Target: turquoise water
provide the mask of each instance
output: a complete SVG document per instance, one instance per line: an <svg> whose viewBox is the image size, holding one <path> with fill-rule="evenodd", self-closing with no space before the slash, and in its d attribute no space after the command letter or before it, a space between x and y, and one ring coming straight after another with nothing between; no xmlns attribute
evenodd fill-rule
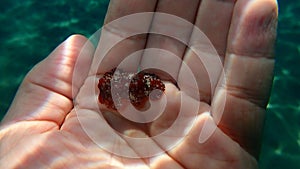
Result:
<svg viewBox="0 0 300 169"><path fill-rule="evenodd" d="M102 25L108 2L108 0L46 0L42 1L38 0L0 0L0 43L0 91L1 95L0 100L0 119L2 118L10 104L19 85L25 75L34 65L45 57L62 41L71 34L75 33L79 33L88 37L96 31ZM280 11L278 39L276 45L276 63L275 76L272 95L268 108L260 165L262 169L300 168L300 104L299 93L300 82L298 79L300 76L300 62L300 0L279 0Z"/></svg>

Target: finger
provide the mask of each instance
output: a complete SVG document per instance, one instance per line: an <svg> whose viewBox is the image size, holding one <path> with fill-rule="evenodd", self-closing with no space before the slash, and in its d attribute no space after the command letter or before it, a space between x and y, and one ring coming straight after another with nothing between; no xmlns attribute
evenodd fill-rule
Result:
<svg viewBox="0 0 300 169"><path fill-rule="evenodd" d="M232 22L230 28L227 52L225 60L225 75L220 82L212 104L212 110L215 121L219 123L220 128L243 146L248 151L257 157L260 147L260 142L264 118L265 110L270 93L273 76L274 59L273 58L273 47L276 35L276 30L278 11L276 0L241 0L237 2L234 10ZM221 103L225 103L223 108Z"/></svg>
<svg viewBox="0 0 300 169"><path fill-rule="evenodd" d="M134 52L142 49L145 47L147 35L146 34L150 26L152 18L152 13L155 9L156 4L156 0L131 0L127 1L113 0L110 3L105 21L105 24L101 31L101 35L97 50L96 49L95 58L93 62L91 74L100 74L106 72L119 65L121 61L129 55ZM124 69L136 70L140 61L140 54L129 61L125 64L123 64L126 68ZM144 12L144 14L140 13Z"/></svg>
<svg viewBox="0 0 300 169"><path fill-rule="evenodd" d="M199 90L201 100L210 103L213 92L218 80L222 68L223 58L225 54L227 38L229 28L231 20L232 13L234 5L234 0L218 1L220 0L202 0L197 16L194 29L190 41L190 48L188 48L186 54L184 58L184 62L190 67L195 76L199 89L189 89L193 91ZM179 81L184 83L181 85L188 85L184 77L184 70L181 70L179 78L180 77ZM208 39L204 38L205 35ZM204 35L200 34L204 33Z"/></svg>
<svg viewBox="0 0 300 169"><path fill-rule="evenodd" d="M202 0L202 2L198 12L197 17L195 24L209 39L217 51L220 56L223 57L225 56L226 47L227 43L227 38L231 20L233 10L235 3L236 0L225 0L221 1L217 0ZM196 43L198 39L191 39L191 44Z"/></svg>
<svg viewBox="0 0 300 169"><path fill-rule="evenodd" d="M186 1L178 0L159 0L157 4L156 10L153 19L152 24L150 30L150 34L147 40L146 48L157 48L161 50L166 50L172 53L176 56L180 58L176 60L168 57L162 52L158 53L154 53L150 50L144 51L144 53L141 62L141 68L160 67L166 69L165 71L176 76L176 81L177 79L178 71L180 67L182 58L187 45L180 41L184 41L187 42L190 37L192 31L193 25L199 5L199 0L190 0ZM169 80L170 77L163 74L159 74L162 72L153 70L158 75L165 80ZM152 56L154 55L159 55L159 59ZM185 23L188 22L189 24Z"/></svg>
<svg viewBox="0 0 300 169"><path fill-rule="evenodd" d="M88 71L90 62L94 51L93 46L87 42L85 37L78 35L73 35L56 48L48 57L33 68L28 74L23 81L9 110L4 120L6 122L10 122L24 120L39 120L55 122L58 126L62 123L67 113L69 112L73 105L72 101L74 96L76 96L78 89L81 85ZM77 77L73 77L75 63L78 61L78 58L80 51L83 56L87 56L80 59L81 74L80 72ZM72 85L72 78L78 79Z"/></svg>

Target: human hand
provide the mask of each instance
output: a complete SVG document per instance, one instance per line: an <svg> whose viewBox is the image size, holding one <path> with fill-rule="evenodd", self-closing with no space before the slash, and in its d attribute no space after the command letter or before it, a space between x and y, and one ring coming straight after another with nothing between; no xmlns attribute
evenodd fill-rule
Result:
<svg viewBox="0 0 300 169"><path fill-rule="evenodd" d="M147 37L143 35L125 39L111 50L102 61L100 56L106 45L100 40L98 47L94 55L94 48L82 36L72 36L55 50L49 57L39 64L27 75L22 84L11 107L2 123L0 134L1 144L1 167L54 168L124 168L257 168L256 158L259 153L260 136L262 131L265 109L268 100L272 77L273 62L272 53L276 30L277 7L275 1L269 0L258 0L254 1L240 0L236 2L228 1L203 1L198 10L198 1L187 2L162 0L157 3L153 1L135 1L131 3L123 1L111 1L106 21L107 22L126 15L138 12L149 12L153 11L166 12L187 19L201 29L209 38L216 48L224 65L225 77L212 76L213 82L218 82L212 91L203 66L193 59L195 54L189 50L185 51L185 46L174 39L159 35L151 35ZM199 86L199 91L192 88L178 89L173 80L185 86L180 65L172 64L173 72L177 72L178 78L171 80L166 76L162 75L166 85L167 106L162 116L152 123L142 124L133 123L117 115L107 112L103 113L104 117L113 128L121 133L120 137L124 142L106 143L119 152L132 150L129 154L135 154L137 158L132 158L119 156L102 148L92 138L104 139L113 133L105 124L104 118L99 115L99 105L94 103L97 96L94 89L96 77L116 66L125 57L132 52L143 49L145 45L149 48L153 47L170 51L181 58L191 69ZM141 142L131 141L122 134L135 138L150 138L167 130L177 117L182 102L188 106L183 111L187 116L196 114L194 124L185 138L172 149L164 152L165 140L153 139L153 142L147 142L148 146L140 149ZM204 143L199 143L199 137L202 127L207 124L215 129L211 136ZM129 30L118 30L109 28L103 30L102 39L112 39ZM139 61L130 65L145 67L154 61L143 55L139 65ZM151 149L161 150L161 154L151 157L145 157L141 155ZM199 105L197 112L189 112L195 105ZM192 93L199 92L201 103ZM220 113L221 104L225 103L225 109ZM212 117L208 114L202 112L211 112ZM186 12L180 9L191 9ZM217 126L214 121L218 121Z"/></svg>

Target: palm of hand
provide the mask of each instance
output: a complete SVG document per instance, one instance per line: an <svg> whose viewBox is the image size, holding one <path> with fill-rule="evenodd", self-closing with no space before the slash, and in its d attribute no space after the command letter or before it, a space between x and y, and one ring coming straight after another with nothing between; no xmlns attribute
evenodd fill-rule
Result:
<svg viewBox="0 0 300 169"><path fill-rule="evenodd" d="M226 38L220 41L216 40L211 32L206 32L221 55L227 53L224 62L225 70L228 74L228 83L221 84L220 94L201 103L186 95L184 91L180 91L171 83L166 83L166 94L168 103L163 115L153 123L142 125L130 122L112 114L106 113L105 116L110 125L119 132L128 136L142 138L158 135L169 128L176 118L179 111L179 105L183 100L192 105L199 105L195 122L184 140L168 151L164 151L164 145L170 144L165 140L153 139L146 148L160 149L162 153L154 157L145 157L141 155L146 151L140 149L136 142L132 142L123 136L123 141L108 145L115 146L115 150L132 150L138 158L133 159L115 155L111 152L104 150L91 140L82 126L90 126L91 135L95 134L100 139L111 134L109 130L101 132L101 125L105 124L104 118L100 117L98 113L98 105L92 104L96 97L94 93L88 92L95 87L94 76L78 76L78 81L72 81L72 75L76 62L81 62L82 66L88 65L85 60L77 61L79 53L83 47L86 40L79 36L73 36L56 49L47 59L38 65L34 69L25 79L4 121L1 131L1 163L7 159L12 161L7 163L12 167L23 165L30 167L48 166L52 167L79 168L87 165L91 168L109 168L113 166L121 168L137 167L142 168L257 168L255 157L259 148L259 137L261 130L265 105L268 97L268 92L270 87L273 62L269 57L273 40L273 22L276 4L271 1L261 2L270 5L256 15L246 14L244 18L238 18L238 13L232 18L233 25L230 31L225 29L219 30L231 43L226 44ZM199 134L205 123L215 128L214 119L203 111L217 111L223 95L222 86L228 93L224 114L218 126L206 142L199 144ZM256 19L268 22L266 25L253 27L247 23L256 23ZM241 1L236 10L240 12L246 9L246 2ZM92 56L94 50L91 46L86 46L85 54ZM114 9L113 5L108 20L114 20ZM123 55L124 48L121 47L114 52ZM263 81L258 85L254 82L256 77ZM96 121L100 124L100 128L92 128ZM134 41L128 40L135 46L141 47ZM19 162L14 160L16 155L20 155ZM74 106L72 97L77 94ZM248 9L254 9L256 5L252 4ZM257 50L258 44L261 46L262 50ZM186 112L188 119L189 111L188 106ZM211 28L201 27L206 31ZM57 73L52 70L63 70ZM217 82L219 77L213 77ZM265 35L259 36L262 31ZM246 71L248 76L244 79ZM261 74L261 70L267 70ZM236 31L242 27L241 31ZM217 114L213 114L215 119Z"/></svg>

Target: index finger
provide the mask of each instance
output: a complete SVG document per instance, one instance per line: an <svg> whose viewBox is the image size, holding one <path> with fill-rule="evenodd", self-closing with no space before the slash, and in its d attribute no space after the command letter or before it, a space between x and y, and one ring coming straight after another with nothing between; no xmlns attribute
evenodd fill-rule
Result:
<svg viewBox="0 0 300 169"><path fill-rule="evenodd" d="M220 122L219 125L222 130L241 145L244 148L253 155L257 156L260 148L260 142L266 107L269 98L273 75L274 60L273 55L273 46L275 41L278 12L278 8L276 0L239 0L236 4L234 11L229 33L227 51L224 64L225 72L225 78L221 79L212 104L212 111L215 121ZM226 99L223 111L220 108L220 103Z"/></svg>

